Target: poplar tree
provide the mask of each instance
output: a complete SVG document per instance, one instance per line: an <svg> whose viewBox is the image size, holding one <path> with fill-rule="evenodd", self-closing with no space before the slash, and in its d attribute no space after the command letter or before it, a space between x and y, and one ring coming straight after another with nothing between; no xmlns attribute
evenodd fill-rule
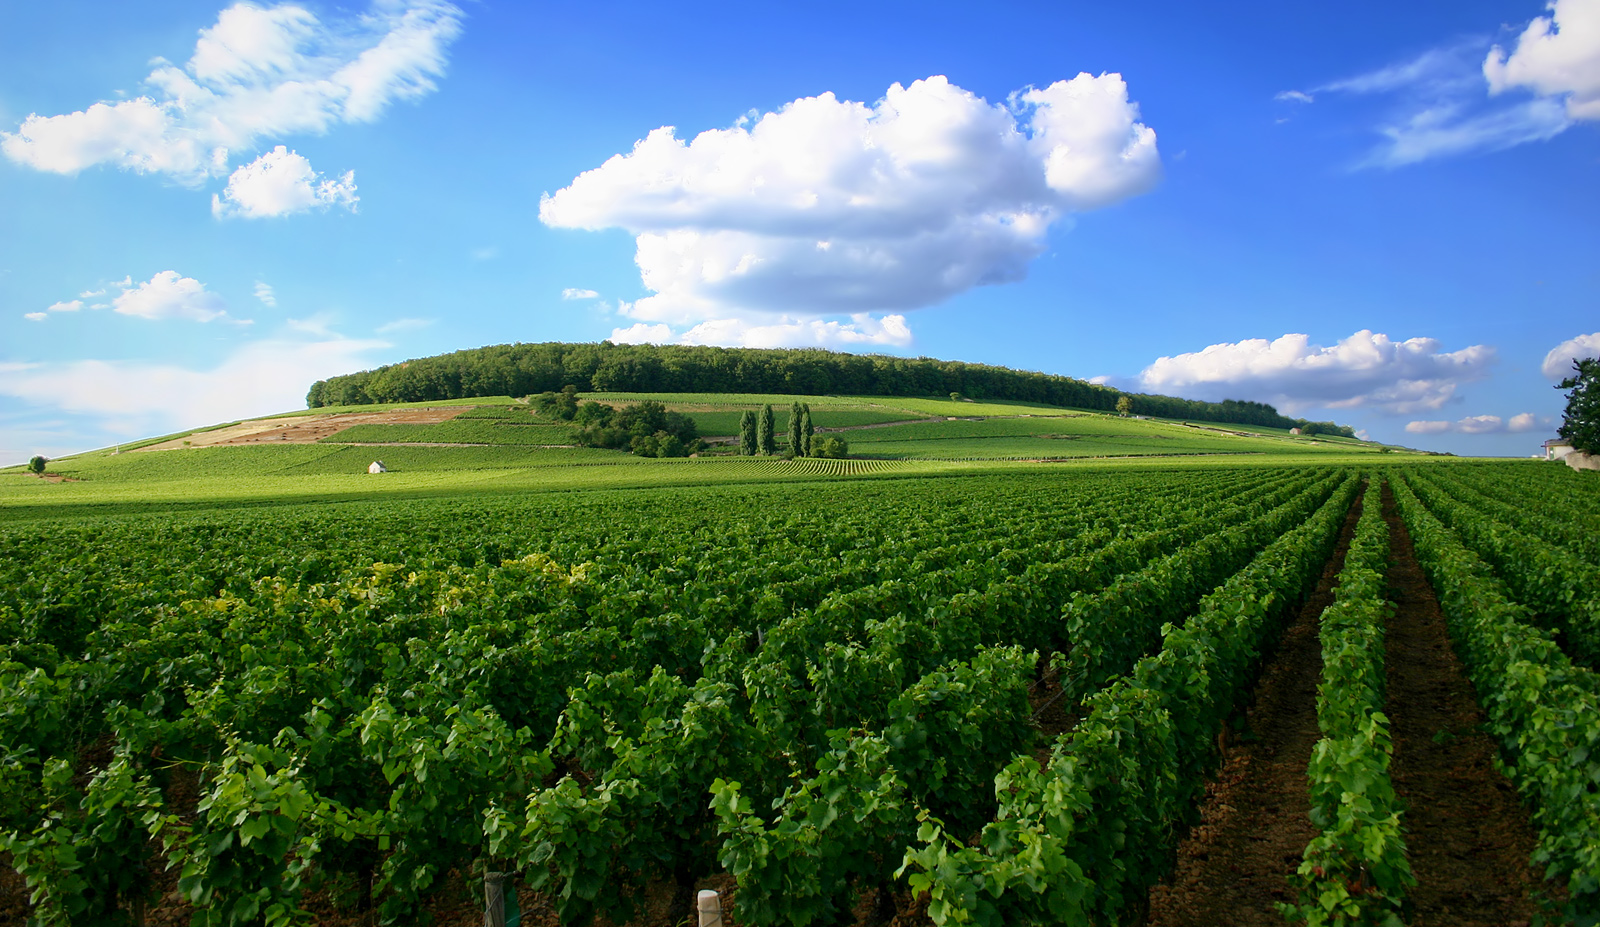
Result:
<svg viewBox="0 0 1600 927"><path fill-rule="evenodd" d="M801 404L797 401L792 403L787 424L787 433L790 452L793 457L801 457L806 456L806 452L802 427L803 410Z"/></svg>
<svg viewBox="0 0 1600 927"><path fill-rule="evenodd" d="M763 408L757 420L756 436L757 452L764 456L771 456L776 454L775 429L775 418L772 406L768 403Z"/></svg>
<svg viewBox="0 0 1600 927"><path fill-rule="evenodd" d="M747 410L742 413L740 422L739 453L745 456L754 456L757 451L757 417L755 411Z"/></svg>
<svg viewBox="0 0 1600 927"><path fill-rule="evenodd" d="M814 456L814 432L809 405L803 404L801 410L800 428L801 446L804 456Z"/></svg>

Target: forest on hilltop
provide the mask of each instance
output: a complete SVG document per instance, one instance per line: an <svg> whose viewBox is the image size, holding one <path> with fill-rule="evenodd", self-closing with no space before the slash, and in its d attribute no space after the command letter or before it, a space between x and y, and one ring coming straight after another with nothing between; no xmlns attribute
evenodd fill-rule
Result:
<svg viewBox="0 0 1600 927"><path fill-rule="evenodd" d="M1131 398L1133 414L1288 429L1298 427L1314 432L1356 437L1351 427L1286 417L1269 404L1231 399L1218 403L1151 394L1129 393L1080 379L1004 367L934 359L850 354L817 349L769 349L696 346L550 342L490 346L417 359L318 381L308 390L307 407L444 400L485 396L523 396L575 386L579 391L746 393L806 395L941 396L956 393L969 398L1031 402L1112 412L1123 395Z"/></svg>

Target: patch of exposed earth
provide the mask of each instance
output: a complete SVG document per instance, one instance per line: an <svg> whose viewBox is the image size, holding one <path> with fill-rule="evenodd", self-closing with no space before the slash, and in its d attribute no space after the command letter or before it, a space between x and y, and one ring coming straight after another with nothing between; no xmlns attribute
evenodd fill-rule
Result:
<svg viewBox="0 0 1600 927"><path fill-rule="evenodd" d="M233 446L263 444L313 444L353 426L364 424L437 424L451 419L472 407L464 406L401 409L370 412L303 415L254 420L194 434L137 449L141 451L167 450L198 447Z"/></svg>

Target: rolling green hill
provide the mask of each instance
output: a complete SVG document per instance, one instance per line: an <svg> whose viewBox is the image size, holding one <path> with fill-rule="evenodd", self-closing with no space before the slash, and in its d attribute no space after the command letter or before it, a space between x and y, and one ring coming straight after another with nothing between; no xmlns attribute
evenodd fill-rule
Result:
<svg viewBox="0 0 1600 927"><path fill-rule="evenodd" d="M695 459L650 460L619 451L570 446L570 425L541 417L525 403L505 396L448 402L398 403L307 410L206 428L52 461L43 480L15 467L0 471L0 518L72 512L83 506L176 506L395 497L434 497L462 493L538 492L802 481L1089 466L1289 464L1373 460L1378 453L1416 453L1343 438L1290 436L1286 431L1215 423L1175 422L1032 404L901 397L605 392L581 396L619 406L650 399L691 416L711 445ZM729 440L743 411L773 404L781 431L791 400L810 402L818 432L847 439L851 460L831 461L739 457ZM362 418L415 415L447 419L425 423L367 422ZM292 428L319 428L333 432L293 441ZM390 472L373 476L365 470L380 458ZM205 445L229 437L244 444Z"/></svg>

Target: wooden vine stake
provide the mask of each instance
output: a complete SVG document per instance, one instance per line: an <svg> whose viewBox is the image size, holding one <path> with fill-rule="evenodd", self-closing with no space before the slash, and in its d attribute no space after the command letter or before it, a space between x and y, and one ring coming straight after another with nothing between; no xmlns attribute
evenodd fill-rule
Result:
<svg viewBox="0 0 1600 927"><path fill-rule="evenodd" d="M520 927L520 911L516 901L514 885L510 885L513 873L497 872L490 872L485 875L484 883L485 891L485 912L484 923L485 927Z"/></svg>
<svg viewBox="0 0 1600 927"><path fill-rule="evenodd" d="M708 890L703 890L698 893L697 899L698 907L698 927L723 927L722 913L719 895L716 891Z"/></svg>

